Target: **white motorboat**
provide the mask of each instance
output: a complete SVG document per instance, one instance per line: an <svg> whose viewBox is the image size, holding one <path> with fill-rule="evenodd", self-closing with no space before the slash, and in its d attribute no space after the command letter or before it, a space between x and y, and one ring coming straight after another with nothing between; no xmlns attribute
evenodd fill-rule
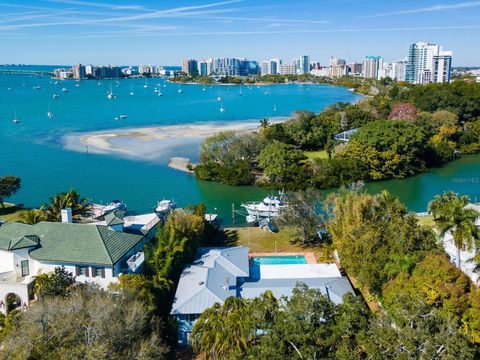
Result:
<svg viewBox="0 0 480 360"><path fill-rule="evenodd" d="M110 99L115 99L115 96L113 92L109 91L107 95L107 98Z"/></svg>
<svg viewBox="0 0 480 360"><path fill-rule="evenodd" d="M48 110L47 115L49 118L54 118L54 113L50 111L49 112Z"/></svg>
<svg viewBox="0 0 480 360"><path fill-rule="evenodd" d="M247 220L254 220L254 216L257 219L264 218L274 218L278 216L287 206L282 199L282 196L278 197L274 196L268 196L261 202L248 202L240 205L245 208L249 216L248 216Z"/></svg>
<svg viewBox="0 0 480 360"><path fill-rule="evenodd" d="M52 98L53 96L53 98L57 98L60 96L57 94L53 94Z"/></svg>
<svg viewBox="0 0 480 360"><path fill-rule="evenodd" d="M128 209L127 208L126 204L119 200L112 200L109 204L102 209L102 215L104 215L113 211L118 210L122 210L126 211Z"/></svg>
<svg viewBox="0 0 480 360"><path fill-rule="evenodd" d="M125 114L121 114L119 117L119 119L127 119L127 115Z"/></svg>
<svg viewBox="0 0 480 360"><path fill-rule="evenodd" d="M172 210L176 208L176 202L175 204L174 200L163 200L158 202L157 203L157 207L156 205L155 212L158 214L166 214L170 212Z"/></svg>
<svg viewBox="0 0 480 360"><path fill-rule="evenodd" d="M64 88L61 89L61 91L65 93L68 92L68 89L64 87Z"/></svg>

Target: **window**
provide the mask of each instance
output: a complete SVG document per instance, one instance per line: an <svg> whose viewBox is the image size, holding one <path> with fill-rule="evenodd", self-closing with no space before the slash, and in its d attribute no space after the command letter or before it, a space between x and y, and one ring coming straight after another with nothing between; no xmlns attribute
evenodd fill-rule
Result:
<svg viewBox="0 0 480 360"><path fill-rule="evenodd" d="M103 268L93 268L92 266L92 277L100 277L105 278L105 269Z"/></svg>
<svg viewBox="0 0 480 360"><path fill-rule="evenodd" d="M76 269L76 276L83 276L87 277L89 276L88 271L88 267L82 266L78 266Z"/></svg>
<svg viewBox="0 0 480 360"><path fill-rule="evenodd" d="M28 260L25 260L21 261L21 268L22 276L28 276L29 274L29 262Z"/></svg>

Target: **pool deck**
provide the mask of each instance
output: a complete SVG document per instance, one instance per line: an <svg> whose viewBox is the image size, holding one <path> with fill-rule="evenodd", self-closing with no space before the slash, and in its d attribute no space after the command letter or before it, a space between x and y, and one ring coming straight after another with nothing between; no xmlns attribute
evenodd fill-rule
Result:
<svg viewBox="0 0 480 360"><path fill-rule="evenodd" d="M315 256L313 252L276 252L278 253L272 252L267 253L265 252L252 252L250 253L249 254L249 259L253 257L259 257L280 256L304 256L307 264L317 264L317 262Z"/></svg>

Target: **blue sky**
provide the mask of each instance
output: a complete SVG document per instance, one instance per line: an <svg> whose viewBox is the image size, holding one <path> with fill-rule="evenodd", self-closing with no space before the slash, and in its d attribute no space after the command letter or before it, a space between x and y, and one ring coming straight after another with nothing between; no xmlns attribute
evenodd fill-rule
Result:
<svg viewBox="0 0 480 360"><path fill-rule="evenodd" d="M416 0L391 1L359 0L164 0L151 1L125 0L119 1L97 0L0 0L0 63L55 64L89 63L108 64L134 64L143 63L177 65L185 57L201 58L227 56L245 57L258 60L279 56L288 61L303 54L309 54L312 59L326 65L330 56L343 57L348 61L360 60L366 55L382 55L387 61L405 57L409 42L427 41L443 45L444 50L454 50L454 65L480 65L480 1Z"/></svg>

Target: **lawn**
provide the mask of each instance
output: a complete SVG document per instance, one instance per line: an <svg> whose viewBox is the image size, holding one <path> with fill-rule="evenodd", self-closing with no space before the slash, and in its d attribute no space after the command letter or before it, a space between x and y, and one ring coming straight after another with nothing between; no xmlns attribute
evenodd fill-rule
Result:
<svg viewBox="0 0 480 360"><path fill-rule="evenodd" d="M322 256L322 249L320 245L312 246L305 246L297 237L293 229L289 228L283 229L278 233L272 233L267 230L264 230L257 227L236 227L234 228L228 228L224 229L224 243L228 246L245 246L249 248L250 252L276 252L280 253L293 252L313 252L317 259Z"/></svg>
<svg viewBox="0 0 480 360"><path fill-rule="evenodd" d="M432 215L428 215L426 216L418 216L418 221L420 225L427 226L433 228L435 228L435 223Z"/></svg>
<svg viewBox="0 0 480 360"><path fill-rule="evenodd" d="M13 204L5 203L4 206L6 207L2 208L0 205L0 219L3 220L10 222L16 221L20 221L20 217L19 216L21 212L23 209L18 208Z"/></svg>
<svg viewBox="0 0 480 360"><path fill-rule="evenodd" d="M308 160L312 161L316 159L328 159L328 156L327 151L323 150L321 151L304 151L304 155L308 158Z"/></svg>

